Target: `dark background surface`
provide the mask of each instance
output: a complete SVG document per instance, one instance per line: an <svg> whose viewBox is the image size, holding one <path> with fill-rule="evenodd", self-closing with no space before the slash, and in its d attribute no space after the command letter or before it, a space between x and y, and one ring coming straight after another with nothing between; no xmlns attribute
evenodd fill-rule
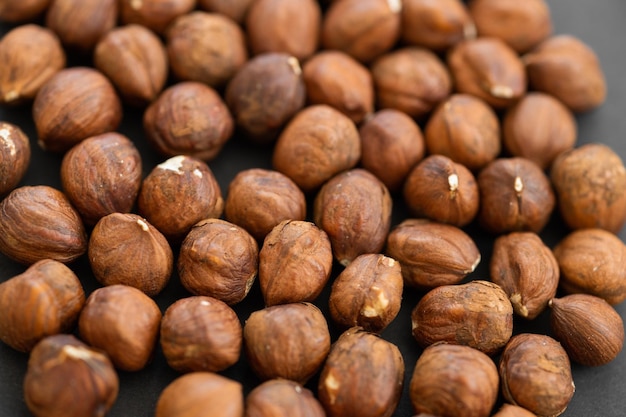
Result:
<svg viewBox="0 0 626 417"><path fill-rule="evenodd" d="M607 144L626 159L626 82L623 78L626 74L626 2L622 0L549 0L556 33L568 33L579 37L596 51L604 68L609 88L607 101L602 107L590 113L578 116L579 143L600 142ZM626 415L626 354L622 353L615 361L602 367L590 368L574 365L573 370L576 392L564 416L579 417L599 416L614 417ZM167 367L161 352L158 348L154 360L145 370L135 373L120 373L120 394L109 416L152 416L159 392L178 375ZM44 152L36 145L36 135L30 115L30 108L0 109L0 119L19 125L32 140L32 162L22 184L46 184L60 188L59 171L61 156ZM229 183L239 170L254 167L270 168L271 149L254 146L240 137L234 137L220 155L209 164L216 176L225 195ZM27 355L19 353L0 343L0 416L29 416L22 398L22 380L26 369ZM408 383L420 350L411 335L410 312L421 296L413 290L405 290L402 310L394 322L381 335L401 348L406 364L406 382L403 396L395 416L411 416L412 412L408 396ZM158 163L164 159L153 151L145 141L141 127L141 111L125 108L124 121L119 131L133 140L142 153L145 176ZM482 254L482 262L469 279L487 279L492 237L482 233L471 224L466 230L475 238ZM178 279L175 275L168 286L156 299L163 312L176 299L190 295L178 284ZM243 381L246 392L259 383L247 366L242 355L241 361L222 374ZM251 312L263 307L260 291L256 283L247 299L235 308L243 323ZM90 272L86 256L70 265L81 279L88 294L99 286ZM553 220L541 235L545 242L552 247L568 232L555 215ZM529 331L549 334L548 315L544 314L533 323L515 321L515 333ZM14 263L0 254L0 282L24 271L25 267ZM399 223L406 215L403 204L396 198L393 224ZM327 288L316 303L327 313L326 301L329 293ZM616 310L626 319L626 306L623 302ZM0 33L4 34L10 27L0 24ZM333 341L339 331L331 325ZM314 387L317 382L317 375L307 386ZM619 234L622 240L626 240L626 229ZM341 269L335 265L334 275Z"/></svg>

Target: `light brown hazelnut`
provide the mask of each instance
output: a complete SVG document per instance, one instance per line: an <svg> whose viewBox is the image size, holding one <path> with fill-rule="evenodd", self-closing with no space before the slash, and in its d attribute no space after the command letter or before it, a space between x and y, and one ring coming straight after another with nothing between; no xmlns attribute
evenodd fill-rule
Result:
<svg viewBox="0 0 626 417"><path fill-rule="evenodd" d="M20 127L11 123L0 121L0 197L5 195L17 187L29 168L31 157L31 153L30 140Z"/></svg>
<svg viewBox="0 0 626 417"><path fill-rule="evenodd" d="M126 213L113 213L101 218L96 224L89 239L88 256L92 271L96 279L103 285L122 284L137 288L150 296L154 296L161 292L169 281L173 268L173 253L165 237L153 226L146 220L136 214Z"/></svg>
<svg viewBox="0 0 626 417"><path fill-rule="evenodd" d="M230 18L240 24L244 23L249 7L255 0L198 0L197 2L199 7L204 10L221 14Z"/></svg>
<svg viewBox="0 0 626 417"><path fill-rule="evenodd" d="M125 24L138 24L148 28L159 34L164 34L169 25L178 17L188 13L192 11L196 5L196 0L119 0L120 16L120 20Z"/></svg>
<svg viewBox="0 0 626 417"><path fill-rule="evenodd" d="M227 304L215 298L202 296L195 296L181 299L172 304L166 311L161 323L160 334L160 343L166 360L169 366L179 372L190 372L199 371L216 372L221 371L233 365L239 360L242 343L242 328L237 315Z"/></svg>
<svg viewBox="0 0 626 417"><path fill-rule="evenodd" d="M0 202L0 252L20 263L29 265L43 259L52 259L65 263L72 262L87 251L87 235L79 214L62 192L49 186L39 185L37 186L23 186L15 189Z"/></svg>
<svg viewBox="0 0 626 417"><path fill-rule="evenodd" d="M0 5L0 21L10 22L15 23L32 21L41 16L47 9L52 0L5 0Z"/></svg>
<svg viewBox="0 0 626 417"><path fill-rule="evenodd" d="M25 404L35 417L53 417L61 415L71 417L93 416L106 414L116 401L119 389L119 379L111 362L107 356L99 351L89 347L71 335L54 335L41 340L31 352L23 385Z"/></svg>
<svg viewBox="0 0 626 417"><path fill-rule="evenodd" d="M137 371L143 369L152 358L158 335L159 327L161 320L161 313L157 304L140 290L126 285L112 285L107 287L98 288L89 295L79 317L78 326L80 337L91 346L101 350L107 354L116 368L126 371Z"/></svg>
<svg viewBox="0 0 626 417"><path fill-rule="evenodd" d="M29 351L43 338L50 335L71 331L85 302L85 294L78 278L68 267L57 261L47 259L39 261L29 267L25 272L7 280L0 284L0 340L17 350L25 352Z"/></svg>
<svg viewBox="0 0 626 417"><path fill-rule="evenodd" d="M210 296L232 305L240 302L247 296L258 273L258 245L252 236L242 228L232 223L218 219L205 219L193 226L181 245L177 266L181 283L191 294Z"/></svg>
<svg viewBox="0 0 626 417"><path fill-rule="evenodd" d="M0 41L0 60L3 64L0 68L0 104L18 105L33 99L38 91L52 76L65 67L66 63L65 53L57 36L49 29L33 24L19 26L7 32Z"/></svg>
<svg viewBox="0 0 626 417"><path fill-rule="evenodd" d="M260 384L251 391L246 398L246 406L245 417L291 417L295 416L304 417L327 417L322 406L310 390L295 382L284 379L273 379Z"/></svg>
<svg viewBox="0 0 626 417"><path fill-rule="evenodd" d="M505 403L492 417L536 417L536 415L522 407L515 405Z"/></svg>

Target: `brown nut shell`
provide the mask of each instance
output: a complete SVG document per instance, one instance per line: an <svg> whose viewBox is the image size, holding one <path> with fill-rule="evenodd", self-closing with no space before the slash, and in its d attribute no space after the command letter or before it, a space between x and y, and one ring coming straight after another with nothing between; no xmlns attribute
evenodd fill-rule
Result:
<svg viewBox="0 0 626 417"><path fill-rule="evenodd" d="M295 416L302 417L326 417L323 407L310 390L295 382L283 379L273 379L260 384L251 391L246 398L246 408L245 417L291 417Z"/></svg>
<svg viewBox="0 0 626 417"><path fill-rule="evenodd" d="M138 24L150 29L158 34L164 34L169 25L178 17L189 13L196 7L196 0L119 0L119 16L122 23L127 24Z"/></svg>
<svg viewBox="0 0 626 417"><path fill-rule="evenodd" d="M522 407L515 405L505 403L492 417L536 417L536 415Z"/></svg>
<svg viewBox="0 0 626 417"><path fill-rule="evenodd" d="M249 7L255 0L197 0L198 6L202 9L211 12L219 13L228 17L240 24L244 23Z"/></svg>
<svg viewBox="0 0 626 417"><path fill-rule="evenodd" d="M0 6L0 21L18 23L31 21L43 14L47 9L52 0L5 0Z"/></svg>
<svg viewBox="0 0 626 417"><path fill-rule="evenodd" d="M29 137L16 125L6 122L0 121L0 197L7 194L16 188L26 173L30 164L31 156L31 149Z"/></svg>

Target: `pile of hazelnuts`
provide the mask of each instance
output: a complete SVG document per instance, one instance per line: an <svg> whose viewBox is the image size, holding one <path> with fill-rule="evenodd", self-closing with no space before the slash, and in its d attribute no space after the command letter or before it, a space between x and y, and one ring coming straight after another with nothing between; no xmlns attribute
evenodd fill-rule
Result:
<svg viewBox="0 0 626 417"><path fill-rule="evenodd" d="M606 80L594 50L573 35L554 35L549 6L540 0L2 0L0 18L8 28L0 40L0 105L31 110L36 137L28 137L20 126L0 121L0 252L25 271L0 283L0 341L30 356L22 388L26 405L35 416L106 416L120 390L118 372L141 372L160 354L177 375L160 394L153 410L155 417L244 416L392 417L406 388L415 415L443 417L557 416L565 411L575 391L570 362L594 367L612 362L624 347L624 324L613 306L626 300L626 246L617 235L626 221L626 170L619 156L605 144L577 145L576 115L599 107L606 98ZM248 154L269 148L272 168L249 168L235 174L224 191L210 167L230 140ZM416 350L423 350L408 377L400 349L381 334L399 314L405 294L420 294L410 314ZM31 160L31 145L59 157L61 190L47 185L21 185ZM556 212L569 232L551 249L540 235ZM514 322L550 318L550 335L514 331ZM141 115L142 136L128 137L118 131L124 114ZM238 307L257 285L263 307L242 318ZM185 295L165 307L154 299L179 281ZM259 380L254 388L223 373L243 361L242 376ZM474 233L492 236L492 254L480 254ZM471 275L484 257L489 258L489 276L478 279ZM77 276L72 265L84 259L94 277ZM95 278L99 287L87 294L85 279ZM149 158L137 148L143 140L149 148Z"/></svg>

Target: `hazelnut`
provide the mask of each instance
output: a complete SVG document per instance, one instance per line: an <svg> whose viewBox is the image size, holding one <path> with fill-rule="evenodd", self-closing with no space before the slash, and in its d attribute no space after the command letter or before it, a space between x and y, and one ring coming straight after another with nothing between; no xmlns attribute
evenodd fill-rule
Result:
<svg viewBox="0 0 626 417"><path fill-rule="evenodd" d="M161 154L168 157L177 156L181 154L189 155L207 161L214 159L232 135L234 127L233 119L228 109L217 92L210 87L200 83L188 81L176 84L163 91L159 96L146 110L143 117L143 126L149 143Z"/></svg>
<svg viewBox="0 0 626 417"><path fill-rule="evenodd" d="M492 417L536 417L535 414L519 406L505 403Z"/></svg>
<svg viewBox="0 0 626 417"><path fill-rule="evenodd" d="M523 57L530 85L533 89L547 93L557 98L573 111L578 113L589 111L599 106L605 101L607 92L606 80L598 57L590 47L580 40L570 35L560 35L548 38Z"/></svg>
<svg viewBox="0 0 626 417"><path fill-rule="evenodd" d="M549 7L545 0L534 0L519 2L512 0L471 0L468 4L469 12L475 24L479 37L496 37L502 39L518 53L526 53L552 34L553 27Z"/></svg>
<svg viewBox="0 0 626 417"><path fill-rule="evenodd" d="M334 257L341 264L346 266L359 255L367 253L376 253L382 251L391 223L392 199L386 187L372 174L362 169L352 169L336 175L322 186L314 200L313 216L315 224L327 233L331 242Z"/></svg>
<svg viewBox="0 0 626 417"><path fill-rule="evenodd" d="M418 162L424 157L425 149L424 139L420 128L414 120L403 112L393 109L383 109L367 117L360 126L359 133L361 141L361 166L371 172L381 180L390 191L398 191L412 168Z"/></svg>
<svg viewBox="0 0 626 417"><path fill-rule="evenodd" d="M173 269L173 253L165 237L153 226L140 216L128 213L113 213L101 218L94 227L89 242L88 257L95 278L103 285L123 284L137 288L150 296L154 296L161 292L169 280Z"/></svg>
<svg viewBox="0 0 626 417"><path fill-rule="evenodd" d="M499 381L497 368L491 359L482 352L467 346L437 344L426 348L417 361L411 378L409 391L410 399L414 409L418 413L426 413L438 416L488 417L496 401L498 394Z"/></svg>
<svg viewBox="0 0 626 417"><path fill-rule="evenodd" d="M473 95L482 99L495 108L499 109L509 107L525 95L527 87L527 79L524 64L515 51L503 41L498 38L482 37L471 40L465 40L457 44L450 52L447 59L449 68L452 74L456 91L460 93Z"/></svg>
<svg viewBox="0 0 626 417"><path fill-rule="evenodd" d="M340 51L324 51L318 53L310 58L303 67L303 77L306 87L308 101L313 104L328 104L345 114L356 123L362 122L374 109L374 93L372 77L368 69L353 58Z"/></svg>
<svg viewBox="0 0 626 417"><path fill-rule="evenodd" d="M366 331L380 333L392 322L400 311L402 298L403 280L399 263L393 259L381 254L365 254L357 257L336 277L333 283L328 303L330 314L334 322L345 328L360 326Z"/></svg>
<svg viewBox="0 0 626 417"><path fill-rule="evenodd" d="M283 379L273 379L265 382L254 388L248 395L246 399L246 408L245 417L291 417L295 416L308 417L326 417L325 412L321 405L310 390L295 382Z"/></svg>
<svg viewBox="0 0 626 417"><path fill-rule="evenodd" d="M305 301L314 301L321 293L330 277L333 258L331 244L327 234L313 223L297 220L284 220L275 227L265 238L259 254L259 282L264 301L266 306Z"/></svg>
<svg viewBox="0 0 626 417"><path fill-rule="evenodd" d="M400 263L405 285L422 289L429 289L439 286L459 283L464 277L474 271L481 259L480 253L472 238L461 229L451 225L442 224L423 219L407 219L393 228L387 237L386 248L387 255L391 257Z"/></svg>
<svg viewBox="0 0 626 417"><path fill-rule="evenodd" d="M224 86L244 64L248 58L245 41L245 36L241 28L230 19L218 14L207 13L202 11L197 11L177 17L167 30L167 50L172 71L175 76L181 80L200 82L216 88Z"/></svg>
<svg viewBox="0 0 626 417"><path fill-rule="evenodd" d="M317 50L320 36L321 16L320 4L314 0L303 0L295 2L291 0L258 0L251 3L246 14L245 24L248 35L248 40L252 53L256 55L269 52L282 52L293 56L300 60L307 59Z"/></svg>
<svg viewBox="0 0 626 417"><path fill-rule="evenodd" d="M506 293L513 306L515 313L522 317L529 319L534 319L547 307L548 303L556 294L560 276L558 263L551 250L546 246L538 235L532 232L514 232L498 237L494 242L490 265L490 272L491 280L502 288Z"/></svg>
<svg viewBox="0 0 626 417"><path fill-rule="evenodd" d="M604 365L614 360L621 351L624 344L624 324L620 314L603 299L595 296L584 294L574 294L550 300L551 316L551 327L556 339L560 341L572 361L588 366L599 366Z"/></svg>
<svg viewBox="0 0 626 417"><path fill-rule="evenodd" d="M626 246L619 237L603 229L589 228L571 232L560 241L553 250L560 269L560 286L568 293L587 293L604 299L612 305L617 305L626 299L626 271L624 267L626 260Z"/></svg>
<svg viewBox="0 0 626 417"><path fill-rule="evenodd" d="M47 9L52 0L4 0L0 6L0 21L16 23L31 21L41 16Z"/></svg>
<svg viewBox="0 0 626 417"><path fill-rule="evenodd" d="M49 186L39 185L37 186L23 186L15 189L0 202L0 252L17 262L29 265L43 259L52 259L65 263L72 262L87 251L87 235L79 214L62 192Z"/></svg>
<svg viewBox="0 0 626 417"><path fill-rule="evenodd" d="M243 387L239 382L215 373L205 372L194 372L179 377L172 382L161 392L156 406L155 417L201 417L206 415L225 417L243 417L244 409Z"/></svg>
<svg viewBox="0 0 626 417"><path fill-rule="evenodd" d="M116 25L118 14L118 0L55 0L50 3L45 20L46 26L53 30L67 48L76 50L85 53L90 53L101 38Z"/></svg>
<svg viewBox="0 0 626 417"><path fill-rule="evenodd" d="M19 104L33 99L38 91L52 76L65 67L66 61L65 53L57 36L49 29L33 24L27 24L8 31L0 40L0 60L3 64L0 68L0 104Z"/></svg>
<svg viewBox="0 0 626 417"><path fill-rule="evenodd" d="M426 347L438 342L444 342L469 346L489 355L495 354L503 348L511 337L513 329L513 308L507 295L501 287L491 282L479 280L460 285L446 285L435 288L424 295L413 310L411 315L413 336L421 346Z"/></svg>
<svg viewBox="0 0 626 417"><path fill-rule="evenodd" d="M119 389L119 379L112 364L106 355L89 347L71 335L53 335L40 341L31 352L23 385L25 403L30 411L37 417L52 417L61 415L70 417L105 415L116 401Z"/></svg>
<svg viewBox="0 0 626 417"><path fill-rule="evenodd" d="M501 135L499 119L493 109L480 98L465 94L454 94L435 108L425 127L425 138L427 150L431 154L440 154L446 156L473 171L478 171L492 161L501 153Z"/></svg>
<svg viewBox="0 0 626 417"><path fill-rule="evenodd" d="M137 371L143 369L152 357L158 335L161 313L157 304L140 290L126 285L112 285L107 287L99 288L92 292L88 298L80 314L78 325L80 336L86 343L105 352L109 357L116 368L126 371Z"/></svg>
<svg viewBox="0 0 626 417"><path fill-rule="evenodd" d="M551 169L550 176L557 196L560 213L566 224L572 229L591 228L602 228L614 233L620 232L626 220L626 170L620 156L608 146L598 143L590 143L562 153L554 161Z"/></svg>
<svg viewBox="0 0 626 417"><path fill-rule="evenodd" d="M172 304L166 311L161 324L160 339L161 346L168 365L177 371L182 372L204 371L211 372L221 371L233 365L239 360L242 342L242 328L237 315L227 304L215 298L202 296L196 296L180 299Z"/></svg>
<svg viewBox="0 0 626 417"><path fill-rule="evenodd" d="M86 224L93 225L103 216L116 212L128 212L132 210L141 185L142 175L142 166L141 155L133 143L126 137L120 134L112 132L85 139L73 147L64 155L60 172L62 185L65 193L79 213Z"/></svg>
<svg viewBox="0 0 626 417"><path fill-rule="evenodd" d="M263 241L265 237L276 225L285 220L304 220L306 216L306 200L304 195L295 183L285 175L276 171L257 168L253 168L239 172L230 183L225 204L224 212L226 220L241 226L259 241Z"/></svg>
<svg viewBox="0 0 626 417"><path fill-rule="evenodd" d="M404 199L410 211L418 217L426 218L460 227L467 225L473 220L479 210L479 192L477 183L473 174L464 166L443 155L431 155L417 164L406 179L403 190Z"/></svg>
<svg viewBox="0 0 626 417"><path fill-rule="evenodd" d="M276 378L285 378L303 384L311 378L321 367L329 352L331 343L328 326L323 314L317 307L309 303L293 303L273 306L252 313L246 321L243 329L244 345L249 364L254 372L260 379L265 380Z"/></svg>
<svg viewBox="0 0 626 417"><path fill-rule="evenodd" d="M384 54L372 63L371 69L377 97L378 108L393 108L404 112L413 118L423 118L450 94L452 82L448 70L438 56L426 49L415 47L407 47Z"/></svg>
<svg viewBox="0 0 626 417"><path fill-rule="evenodd" d="M328 417L350 416L375 417L389 417L395 412L402 393L405 369L403 358L397 346L381 338L358 327L354 327L344 332L333 345L320 375L318 387L318 397L325 409Z"/></svg>
<svg viewBox="0 0 626 417"><path fill-rule="evenodd" d="M298 61L295 57L281 53L265 53L257 56L248 61L235 75L228 84L225 94L225 99L235 118L237 124L247 136L257 143L267 144L273 142L282 128L305 104L306 94L305 86L302 77L302 70Z"/></svg>
<svg viewBox="0 0 626 417"><path fill-rule="evenodd" d="M48 259L39 261L32 265L23 273L5 281L0 284L0 340L17 350L25 352L29 351L43 338L50 335L71 331L85 302L85 296L81 283L74 273L65 265L57 261Z"/></svg>
<svg viewBox="0 0 626 417"><path fill-rule="evenodd" d="M73 67L59 71L43 85L36 95L33 105L33 117L37 131L39 144L43 149L54 152L64 152L85 138L116 130L122 119L122 109L120 101L113 86L103 74L96 70L85 67Z"/></svg>
<svg viewBox="0 0 626 417"><path fill-rule="evenodd" d="M555 197L549 180L540 167L530 160L518 157L512 158L500 158L493 161L482 170L477 178L480 194L480 207L478 218L481 225L487 230L496 234L514 231L532 231L537 233L543 229L549 220L556 203Z"/></svg>
<svg viewBox="0 0 626 417"><path fill-rule="evenodd" d="M574 116L568 108L555 98L547 94L538 92L530 92L506 112L503 122L503 145L511 155L523 157L531 160L544 169L549 168L555 158L560 154L574 147L577 137L577 125Z"/></svg>
<svg viewBox="0 0 626 417"><path fill-rule="evenodd" d="M402 8L402 0L345 0L338 2L333 2L327 9L322 23L321 42L325 49L333 49L342 51L362 62L369 62L392 48L399 38L401 27L400 13Z"/></svg>
<svg viewBox="0 0 626 417"><path fill-rule="evenodd" d="M168 159L155 167L143 180L138 197L137 202L139 213L143 216L171 241L180 242L186 235L194 224L206 218L218 218L222 215L224 203L220 187L212 171L205 162L190 156L179 155Z"/></svg>
<svg viewBox="0 0 626 417"><path fill-rule="evenodd" d="M500 357L499 369L502 391L506 401L524 408L539 416L558 416L564 412L574 393L575 386L572 378L570 362L566 352L557 341L548 336L536 334L524 333L512 337Z"/></svg>
<svg viewBox="0 0 626 417"><path fill-rule="evenodd" d="M231 305L238 303L244 299L250 290L258 273L258 245L252 236L242 228L232 223L218 219L205 219L193 226L181 245L178 261L178 271L182 285L190 292L194 294L214 297Z"/></svg>
<svg viewBox="0 0 626 417"><path fill-rule="evenodd" d="M30 141L21 128L16 125L6 122L0 121L0 197L5 195L15 189L23 178L29 168L31 157L31 152Z"/></svg>
<svg viewBox="0 0 626 417"><path fill-rule="evenodd" d="M167 79L168 71L168 61L165 47L160 39L150 30L140 25L132 24L126 26L113 29L106 34L96 45L93 58L95 67L108 77L117 88L124 100L132 105L142 107L153 101L163 89Z"/></svg>
<svg viewBox="0 0 626 417"><path fill-rule="evenodd" d="M211 12L219 13L228 17L241 25L244 21L250 6L255 0L198 0L198 6L202 9Z"/></svg>
<svg viewBox="0 0 626 417"><path fill-rule="evenodd" d="M428 0L404 0L401 14L402 18L402 40L407 44L425 47L434 50L443 51L449 49L462 40L474 38L476 34L476 29L465 4L459 0L439 0L435 2Z"/></svg>
<svg viewBox="0 0 626 417"><path fill-rule="evenodd" d="M148 28L159 34L164 34L168 26L178 17L186 14L192 11L196 5L196 0L119 0L120 20L125 24L138 24Z"/></svg>
<svg viewBox="0 0 626 417"><path fill-rule="evenodd" d="M326 105L314 105L300 111L282 132L274 148L272 162L274 169L288 176L305 192L311 192L317 189L325 182L340 172L350 169L356 165L361 155L361 149L358 131L355 125L348 117L336 110Z"/></svg>

